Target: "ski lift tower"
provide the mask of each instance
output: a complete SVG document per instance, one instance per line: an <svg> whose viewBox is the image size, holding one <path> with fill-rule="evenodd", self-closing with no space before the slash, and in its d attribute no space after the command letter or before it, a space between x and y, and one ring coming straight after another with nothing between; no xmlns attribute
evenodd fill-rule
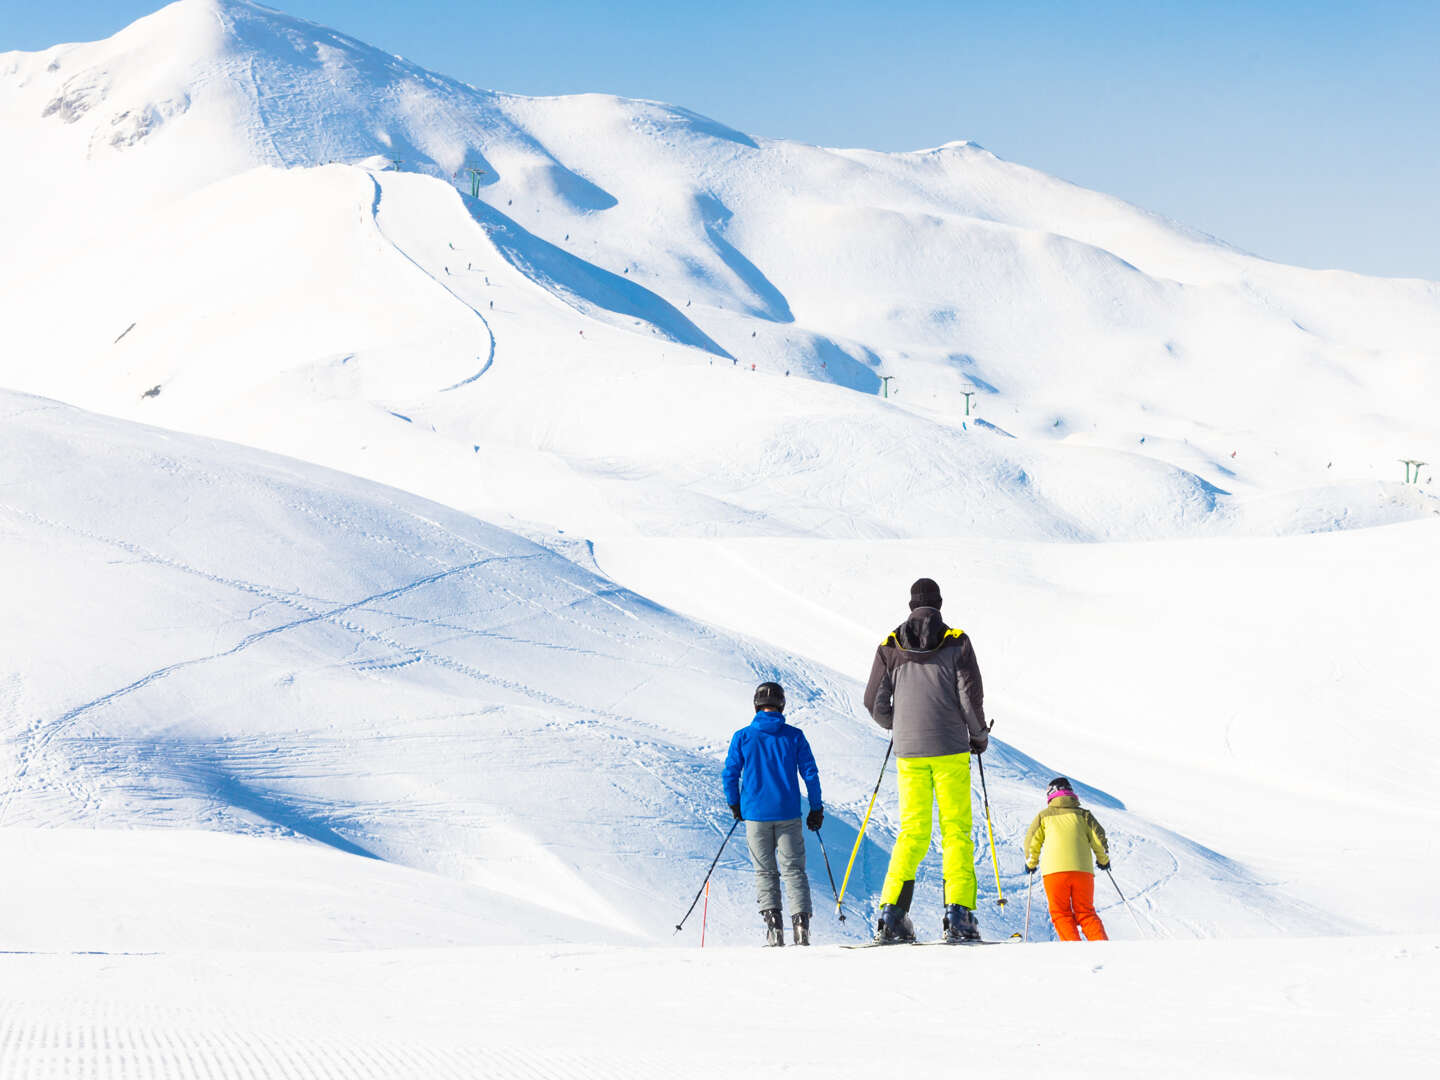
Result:
<svg viewBox="0 0 1440 1080"><path fill-rule="evenodd" d="M880 378L882 382L882 396L888 400L888 383L895 377L886 375L888 376L881 376Z"/></svg>
<svg viewBox="0 0 1440 1080"><path fill-rule="evenodd" d="M1420 479L1420 469L1428 463L1412 459L1399 459L1406 467L1406 475L1405 482L1409 483L1413 482L1418 484Z"/></svg>
<svg viewBox="0 0 1440 1080"><path fill-rule="evenodd" d="M475 166L469 166L465 169L470 178L471 194L473 198L478 198L481 184L480 178L485 174L486 170Z"/></svg>
<svg viewBox="0 0 1440 1080"><path fill-rule="evenodd" d="M962 393L965 399L965 414L967 418L971 415L971 399L974 395L976 391L963 391Z"/></svg>

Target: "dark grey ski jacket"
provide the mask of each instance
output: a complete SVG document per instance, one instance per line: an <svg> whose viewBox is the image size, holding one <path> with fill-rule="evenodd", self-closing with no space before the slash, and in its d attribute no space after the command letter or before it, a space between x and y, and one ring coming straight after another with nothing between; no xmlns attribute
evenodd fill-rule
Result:
<svg viewBox="0 0 1440 1080"><path fill-rule="evenodd" d="M920 607L877 648L863 702L877 724L892 732L897 757L926 757L984 751L988 744L988 731L985 722L981 676L970 639L963 631L947 627L936 608Z"/></svg>

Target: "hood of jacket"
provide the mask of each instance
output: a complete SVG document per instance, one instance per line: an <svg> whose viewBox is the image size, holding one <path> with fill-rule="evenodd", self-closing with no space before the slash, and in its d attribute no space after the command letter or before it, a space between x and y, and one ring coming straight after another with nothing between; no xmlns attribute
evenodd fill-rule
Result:
<svg viewBox="0 0 1440 1080"><path fill-rule="evenodd" d="M1048 806L1052 808L1077 808L1081 805L1077 796L1058 796L1049 800Z"/></svg>
<svg viewBox="0 0 1440 1080"><path fill-rule="evenodd" d="M896 642L901 649L908 652L930 652L938 649L949 629L938 609L930 607L920 607L913 610L907 620L895 629L894 635Z"/></svg>
<svg viewBox="0 0 1440 1080"><path fill-rule="evenodd" d="M755 714L751 725L768 734L776 734L785 724L784 713L760 711Z"/></svg>

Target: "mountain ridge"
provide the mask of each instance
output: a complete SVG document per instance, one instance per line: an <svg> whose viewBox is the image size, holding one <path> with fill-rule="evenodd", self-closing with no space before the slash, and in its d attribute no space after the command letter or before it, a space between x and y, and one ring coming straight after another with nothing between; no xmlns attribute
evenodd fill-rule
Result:
<svg viewBox="0 0 1440 1080"><path fill-rule="evenodd" d="M152 337L154 319L103 300L75 316L71 295L76 279L133 277L135 296L160 298L185 290L186 264L228 259L237 268L165 318L193 343L255 290L267 253L213 248L217 184L261 221L308 197L302 173L340 160L393 187L415 172L453 188L492 242L458 265L456 217L432 190L424 215L411 214L418 268L491 328L485 356L452 363L500 375L508 345L562 359L548 308L488 315L500 296L473 256L497 260L585 317L640 336L611 350L653 372L651 388L688 345L761 373L822 381L895 400L892 407L971 432L970 415L1046 453L1098 448L1160 461L1227 495L1317 502L1321 520L1375 522L1371 507L1355 505L1353 483L1397 480L1396 457L1428 458L1436 435L1420 402L1440 390L1440 285L1289 268L1245 255L1154 214L996 157L968 139L898 155L754 138L681 107L596 94L536 99L472 88L317 24L244 0L180 0L101 42L0 57L0 100L27 167L0 178L0 226L17 251L0 314L12 329L12 360L0 373L10 385L123 415L163 415L196 431L215 418L181 408L174 394L137 412L137 395L178 369ZM317 291L356 288L324 252L357 249L334 207L327 232L303 226L272 243L314 265ZM292 338L305 369L356 351L345 330L297 333L263 305L247 313L256 349ZM398 325L426 326L437 313L398 291L372 337L393 366L416 341ZM551 389L585 398L591 377L576 350L591 347L581 320L561 369L521 394L537 410ZM125 331L124 349L160 380L116 395L98 352ZM405 396L377 401L384 415L424 411ZM163 256L143 257L156 233L179 238ZM1123 527L1083 527L1075 535L1155 535ZM650 469L623 440L606 457ZM47 352L55 372L35 372L23 356ZM276 185L254 170L278 167L294 181ZM726 424L724 415L695 413L694 425ZM325 462L352 469L353 455Z"/></svg>

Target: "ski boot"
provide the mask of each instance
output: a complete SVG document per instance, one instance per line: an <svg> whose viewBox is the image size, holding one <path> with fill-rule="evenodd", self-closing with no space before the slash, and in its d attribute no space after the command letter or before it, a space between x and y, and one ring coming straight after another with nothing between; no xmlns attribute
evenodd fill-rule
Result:
<svg viewBox="0 0 1440 1080"><path fill-rule="evenodd" d="M915 936L912 922L907 912L896 904L884 904L880 910L874 938L874 944L887 945L915 942Z"/></svg>
<svg viewBox="0 0 1440 1080"><path fill-rule="evenodd" d="M780 947L784 945L783 919L781 911L777 909L769 909L761 912L766 926L766 945L770 947Z"/></svg>
<svg viewBox="0 0 1440 1080"><path fill-rule="evenodd" d="M960 904L951 904L946 906L942 925L945 944L959 944L982 941L976 918L972 910Z"/></svg>
<svg viewBox="0 0 1440 1080"><path fill-rule="evenodd" d="M810 946L810 913L797 913L792 916L793 938L793 944L799 946Z"/></svg>

